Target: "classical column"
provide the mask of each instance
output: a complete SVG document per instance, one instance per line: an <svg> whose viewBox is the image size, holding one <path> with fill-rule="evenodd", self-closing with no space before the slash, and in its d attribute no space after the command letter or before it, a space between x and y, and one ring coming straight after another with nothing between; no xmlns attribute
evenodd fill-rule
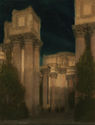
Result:
<svg viewBox="0 0 95 125"><path fill-rule="evenodd" d="M21 84L22 82L24 87L24 48L22 48L21 53Z"/></svg>
<svg viewBox="0 0 95 125"><path fill-rule="evenodd" d="M84 25L77 25L75 26L74 27L75 36L76 42L76 48L75 46L76 50L76 62L78 62L80 58L83 54L85 50L86 45L85 38L86 27L88 26Z"/></svg>
<svg viewBox="0 0 95 125"><path fill-rule="evenodd" d="M66 95L67 93L66 98L66 111L68 111L70 107L69 102L69 97L74 91L75 93L75 78L76 78L75 74L71 75L73 74L69 75L66 76L68 85L67 91ZM73 103L75 103L74 101ZM70 96L70 98L71 98L71 97ZM72 96L72 98L73 98L73 97Z"/></svg>
<svg viewBox="0 0 95 125"><path fill-rule="evenodd" d="M68 112L69 108L69 89L71 81L71 76L69 75L66 76L67 82L67 90L65 94L65 111Z"/></svg>
<svg viewBox="0 0 95 125"><path fill-rule="evenodd" d="M45 66L41 68L41 71L43 75L43 108L46 109L47 109L47 105L49 102L49 97L48 99L49 95L49 83L48 79L49 75L49 70L48 66Z"/></svg>
<svg viewBox="0 0 95 125"><path fill-rule="evenodd" d="M12 57L12 61L13 65L17 68L20 80L21 82L21 48L20 41L14 41L13 44Z"/></svg>
<svg viewBox="0 0 95 125"><path fill-rule="evenodd" d="M50 82L51 86L50 90L51 88L50 94L51 92L50 97L50 101L51 109L54 110L55 110L55 105L56 107L55 102L55 95L56 97L55 92L55 86L56 82L57 74L56 72L51 72L50 75L50 79L51 77Z"/></svg>
<svg viewBox="0 0 95 125"><path fill-rule="evenodd" d="M24 64L25 70L24 69L25 75L24 81L25 85L25 99L26 105L30 113L32 113L33 109L34 99L34 87L33 89L34 85L33 87L34 82L33 75L34 72L33 69L34 71L33 66L33 57L34 59L33 52L33 41L30 39L25 39L24 52L24 58L25 56L24 60Z"/></svg>
<svg viewBox="0 0 95 125"><path fill-rule="evenodd" d="M34 46L34 95L35 99L34 103L35 111L37 111L37 107L38 108L40 104L40 100L38 99L40 99L39 95L40 85L40 52L41 42L40 41L36 41L35 39Z"/></svg>

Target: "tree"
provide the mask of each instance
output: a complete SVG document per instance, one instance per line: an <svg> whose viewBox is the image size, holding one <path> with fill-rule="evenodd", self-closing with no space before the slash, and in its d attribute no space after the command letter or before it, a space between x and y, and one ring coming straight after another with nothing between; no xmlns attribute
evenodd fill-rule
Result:
<svg viewBox="0 0 95 125"><path fill-rule="evenodd" d="M90 35L91 34L87 33L85 38L86 40L86 48L84 53L81 57L79 61L76 66L77 68L77 75L78 79L76 87L76 91L78 92L80 96L79 97L79 101L77 105L76 104L75 113L75 119L81 121L88 121L92 122L90 121L95 121L95 117L94 119L95 113L95 107L94 109L95 102L95 98L94 100L93 95L95 92L95 65L92 54L91 55L90 39Z"/></svg>
<svg viewBox="0 0 95 125"><path fill-rule="evenodd" d="M2 67L0 74L0 118L3 119L19 119L24 118L28 116L28 112L26 107L25 104L24 99L24 95L25 91L23 86L21 84L19 79L17 70L12 64L8 63L9 64L3 64Z"/></svg>
<svg viewBox="0 0 95 125"><path fill-rule="evenodd" d="M95 92L95 65L92 54L91 54L90 39L89 39L90 37L88 33L86 36L86 48L84 53L80 59L76 66L77 68L77 73L78 79L77 84L77 88L76 88L78 92L82 94L82 96L84 95L86 97L91 97L93 93L94 90Z"/></svg>

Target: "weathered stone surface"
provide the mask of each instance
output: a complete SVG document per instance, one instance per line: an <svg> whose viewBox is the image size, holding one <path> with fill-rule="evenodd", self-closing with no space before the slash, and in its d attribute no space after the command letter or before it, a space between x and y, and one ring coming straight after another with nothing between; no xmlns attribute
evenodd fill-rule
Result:
<svg viewBox="0 0 95 125"><path fill-rule="evenodd" d="M95 11L95 1L93 0L76 0L75 3L75 26L73 28L75 33L76 45L76 62L78 62L80 57L82 56L86 46L86 39L85 37L87 33L89 33L90 39L92 56L94 57L94 61L95 59L95 37L94 39L95 33L95 13L94 15Z"/></svg>
<svg viewBox="0 0 95 125"><path fill-rule="evenodd" d="M21 50L20 41L15 41L15 44L13 45L12 56L12 64L17 68L19 76L20 82L21 80Z"/></svg>
<svg viewBox="0 0 95 125"><path fill-rule="evenodd" d="M25 47L24 45L25 53L25 61L24 59L25 65L25 77L24 81L25 79L24 83L26 92L25 98L26 104L30 112L32 112L32 110L34 103L33 105L34 101L34 94L33 96L34 92L34 87L33 89L34 85L33 87L34 83L33 74L34 69L33 64L33 44L31 40L26 40Z"/></svg>

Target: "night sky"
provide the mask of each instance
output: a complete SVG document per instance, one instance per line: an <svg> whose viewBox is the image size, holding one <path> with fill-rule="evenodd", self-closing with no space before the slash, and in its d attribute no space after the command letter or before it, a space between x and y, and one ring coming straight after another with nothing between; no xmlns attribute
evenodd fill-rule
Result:
<svg viewBox="0 0 95 125"><path fill-rule="evenodd" d="M3 27L4 21L11 21L11 13L13 9L23 9L31 5L39 16L40 16L42 25L41 32L41 38L44 43L44 44L41 50L41 55L45 54L49 54L63 51L67 51L74 52L75 50L75 45L74 36L72 30L72 26L74 23L74 0L0 0L0 42L3 42L3 37L4 33L3 32Z"/></svg>

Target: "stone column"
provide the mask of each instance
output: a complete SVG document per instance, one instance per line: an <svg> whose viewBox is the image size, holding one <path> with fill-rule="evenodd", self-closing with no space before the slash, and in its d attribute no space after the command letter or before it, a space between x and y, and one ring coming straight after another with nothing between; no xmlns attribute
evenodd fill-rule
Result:
<svg viewBox="0 0 95 125"><path fill-rule="evenodd" d="M20 41L14 41L13 44L12 58L12 62L15 67L17 68L20 80L21 82L21 48Z"/></svg>
<svg viewBox="0 0 95 125"><path fill-rule="evenodd" d="M22 48L21 53L21 84L22 82L24 87L24 48Z"/></svg>
<svg viewBox="0 0 95 125"><path fill-rule="evenodd" d="M47 109L47 105L49 101L49 97L48 99L49 95L49 83L48 79L49 75L49 69L47 65L46 67L42 67L41 71L43 75L43 108L46 109Z"/></svg>
<svg viewBox="0 0 95 125"><path fill-rule="evenodd" d="M50 109L55 110L55 105L56 107L55 102L55 87L56 83L57 73L55 72L51 72L50 75L51 81L50 79L51 89L50 87L51 91L50 99L51 103L50 101L51 107L52 108Z"/></svg>
<svg viewBox="0 0 95 125"><path fill-rule="evenodd" d="M72 76L68 75L66 76L67 80L67 90L65 94L65 111L68 112L69 110L69 101L68 103L69 99L69 87L71 77L70 79L70 77Z"/></svg>
<svg viewBox="0 0 95 125"><path fill-rule="evenodd" d="M38 99L40 99L39 95L40 85L40 50L41 42L35 41L34 46L34 98L35 96L34 104L34 108L36 112L40 104L40 100Z"/></svg>
<svg viewBox="0 0 95 125"><path fill-rule="evenodd" d="M30 39L25 39L24 52L25 57L24 60L25 58L24 63L25 69L24 73L25 71L25 76L24 80L25 84L25 99L26 105L30 113L31 114L33 110L34 96L34 87L33 89L34 85L33 87L34 82L33 75L34 72L32 71L34 70L33 67L33 56L34 58L33 53L33 41Z"/></svg>
<svg viewBox="0 0 95 125"><path fill-rule="evenodd" d="M68 85L66 99L66 111L68 111L70 107L69 104L69 95L73 92L75 91L75 84L74 86L75 82L75 75L70 74L72 75L67 75L67 81Z"/></svg>
<svg viewBox="0 0 95 125"><path fill-rule="evenodd" d="M78 62L80 58L83 54L83 53L85 50L86 45L85 38L85 31L86 33L85 28L86 30L86 25L76 25L74 28L75 34L76 44L76 48L75 46L76 50L76 62Z"/></svg>

